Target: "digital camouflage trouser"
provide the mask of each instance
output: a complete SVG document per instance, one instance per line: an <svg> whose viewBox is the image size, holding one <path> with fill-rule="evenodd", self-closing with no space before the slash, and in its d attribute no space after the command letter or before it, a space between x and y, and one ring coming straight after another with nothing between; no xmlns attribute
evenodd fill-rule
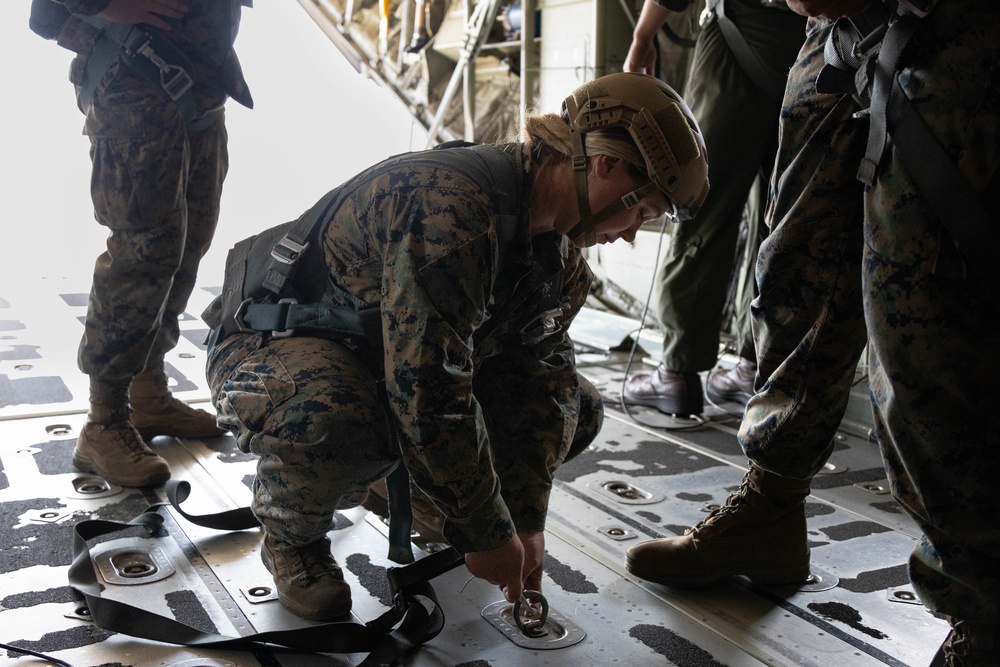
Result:
<svg viewBox="0 0 1000 667"><path fill-rule="evenodd" d="M97 90L85 127L91 141L92 176L91 189L97 221L109 230L107 249L96 261L83 338L79 351L80 370L96 379L110 381L130 378L142 371L148 359L159 360L176 345L179 337L178 317L182 314L195 283L198 266L212 240L218 220L222 186L228 167L227 137L223 111L216 112L215 122L199 133L190 133L179 115L177 107L141 77L122 67Z"/></svg>
<svg viewBox="0 0 1000 667"><path fill-rule="evenodd" d="M1000 316L985 295L986 285L965 272L952 243L891 147L874 186L868 192L855 177L868 140L868 120L853 116L859 107L850 96L819 95L812 84L823 63L823 49L829 27L813 20L804 48L792 72L782 114L780 143L768 217L772 231L761 247L756 270L761 295L752 304L761 389L748 405L739 435L746 454L765 469L797 479L810 479L830 456L833 435L844 413L855 369L868 336L871 389L876 428L894 495L925 534L910 559L910 577L920 597L932 610L970 621L1000 623L1000 497L995 484L1000 475L1000 433L992 419L998 393L995 373L1000 366ZM926 20L905 56L899 79L909 99L977 192L984 190L1000 161L1000 4L989 0L944 0Z"/></svg>
<svg viewBox="0 0 1000 667"><path fill-rule="evenodd" d="M399 459L390 438L385 403L367 352L351 343L303 336L265 341L262 334L234 335L226 339L209 353L208 377L219 422L234 432L240 449L260 456L254 481L252 509L268 533L300 547L321 537L332 528L335 509L353 508L364 501L372 484L392 471ZM516 468L518 462L504 463L502 443L516 437L518 443L529 443L536 432L530 421L531 406L518 404L519 400L533 401L532 391L517 374L517 369L488 359L477 366L474 389L485 420L494 459L500 469ZM566 407L567 459L579 453L595 438L603 420L603 408L598 391L581 375L578 405ZM506 478L499 468L505 498L519 494L516 474ZM467 444L458 443L455 455L461 455ZM447 479L448 471L434 471ZM537 446L551 448L552 443L541 443Z"/></svg>

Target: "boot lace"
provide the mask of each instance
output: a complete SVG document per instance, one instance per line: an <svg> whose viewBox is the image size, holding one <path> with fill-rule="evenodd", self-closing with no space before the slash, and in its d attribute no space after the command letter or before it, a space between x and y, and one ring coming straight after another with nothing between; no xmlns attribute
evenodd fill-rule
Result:
<svg viewBox="0 0 1000 667"><path fill-rule="evenodd" d="M158 457L145 443L134 428L129 422L118 422L113 424L99 427L104 431L109 432L113 435L115 442L125 454L129 456L133 461L137 462L146 457Z"/></svg>
<svg viewBox="0 0 1000 667"><path fill-rule="evenodd" d="M313 580L326 576L331 576L338 580L343 580L343 572L330 552L330 544L329 539L322 539L302 547L297 547L283 542L279 547L287 564L291 583L296 586L307 587Z"/></svg>
<svg viewBox="0 0 1000 667"><path fill-rule="evenodd" d="M694 526L684 532L693 536L697 536L698 532L714 525L727 516L732 514L739 510L745 503L747 494L749 490L749 479L745 475L739 488L729 496L724 504L712 510L707 517Z"/></svg>
<svg viewBox="0 0 1000 667"><path fill-rule="evenodd" d="M966 622L962 621L958 621L954 623L952 631L942 647L944 655L944 667L971 667L972 663L967 661L966 658L970 657L971 645L971 641L968 635Z"/></svg>

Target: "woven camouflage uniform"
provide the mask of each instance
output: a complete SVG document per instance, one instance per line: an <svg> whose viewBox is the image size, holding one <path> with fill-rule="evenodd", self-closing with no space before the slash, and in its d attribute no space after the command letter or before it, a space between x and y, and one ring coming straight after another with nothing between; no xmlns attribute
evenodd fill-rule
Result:
<svg viewBox="0 0 1000 667"><path fill-rule="evenodd" d="M233 49L241 11L240 0L189 0L186 17L172 22L169 38L191 60L194 98L205 129L191 130L180 116L179 109L157 87L118 61L104 76L86 113L85 132L91 139L92 176L91 191L97 221L110 230L106 251L97 258L79 357L81 371L100 381L121 381L139 374L149 359L159 361L179 340L178 320L194 287L199 262L209 248L218 220L222 185L228 169L227 137L223 109L227 96L251 104ZM99 33L96 28L73 15L63 27L57 42L78 54L71 67L70 81L80 87ZM65 0L67 10L93 16L107 5L106 0Z"/></svg>
<svg viewBox="0 0 1000 667"><path fill-rule="evenodd" d="M684 96L700 126L706 144L712 188L696 217L672 227L670 244L655 277L657 316L665 329L663 363L669 370L689 372L710 369L716 363L725 308L734 269L743 259L735 256L745 202L756 184L770 174L777 145L777 122L782 94L763 88L744 68L724 36L718 20L713 20L699 33ZM725 0L725 11L744 36L771 81L782 81L794 59L804 38L805 19L782 7L763 6L759 0ZM748 256L754 257L761 237L762 197L753 197L748 228ZM738 353L745 358L755 358L748 319L742 316L736 326ZM738 314L744 315L753 292L749 287L737 298ZM690 0L654 0L666 9L683 10Z"/></svg>
<svg viewBox="0 0 1000 667"><path fill-rule="evenodd" d="M814 90L830 25L811 20L806 43L792 71L781 120L781 137L768 217L772 230L761 249L756 270L761 295L752 304L761 388L748 405L739 436L746 453L762 468L796 479L809 480L830 456L834 433L844 413L856 367L867 340L876 430L894 495L925 534L910 558L910 577L921 599L934 611L972 622L1000 623L1000 472L1000 433L991 420L997 394L995 379L1000 363L1000 316L986 294L993 289L968 271L951 238L909 177L897 152L891 146L874 185L868 190L855 178L867 145L868 123L852 96L823 95ZM924 22L901 61L900 83L916 110L977 192L983 192L996 172L1000 155L1000 93L995 80L1000 67L1000 5L990 0L943 0Z"/></svg>
<svg viewBox="0 0 1000 667"><path fill-rule="evenodd" d="M303 335L282 339L259 333L231 335L209 351L208 374L220 423L231 427L241 448L259 455L252 507L268 533L300 547L319 538L331 528L334 509L360 505L370 485L390 471L400 458L393 448L389 424L398 432L401 458L414 482L446 515L444 535L459 552L482 551L503 546L517 530L542 531L554 471L570 452L577 452L595 438L604 413L598 391L576 371L573 345L565 330L585 300L593 276L578 250L570 249L564 262L556 233L528 237L530 178L519 144L515 145L517 174L526 181L512 242L500 244L499 218L486 193L461 171L442 166L412 165L404 155L391 170L352 179L350 195L323 222L322 240L328 274L314 277L381 309L384 359L375 359L364 339L331 340ZM553 293L562 330L535 343L524 336L541 312L552 308Z"/></svg>

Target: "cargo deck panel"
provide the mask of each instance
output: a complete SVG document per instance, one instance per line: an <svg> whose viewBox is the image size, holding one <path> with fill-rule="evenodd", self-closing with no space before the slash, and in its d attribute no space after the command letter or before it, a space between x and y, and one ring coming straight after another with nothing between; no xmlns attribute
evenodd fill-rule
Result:
<svg viewBox="0 0 1000 667"><path fill-rule="evenodd" d="M606 317L612 329L615 317L588 310L581 332L581 370L600 388L608 406L605 426L594 445L558 471L547 526L544 592L553 612L549 637L526 647L510 641L510 609L494 587L457 568L433 581L447 618L443 633L400 663L415 666L625 665L744 666L758 665L925 666L949 628L914 599L904 565L918 533L887 492L877 446L851 428L841 432L827 471L817 477L807 511L814 580L802 589L765 588L739 576L702 589L674 589L638 580L624 570L624 551L639 540L683 533L738 487L746 464L736 440L738 406L709 407L705 425L689 430L666 430L678 422L644 408L622 412L617 398L625 371L625 355L587 332ZM164 501L163 490L110 487L93 494L93 479L70 465L75 438L86 417L86 378L75 368L75 346L82 329L86 290L58 279L40 285L10 285L0 297L0 526L0 642L50 654L72 665L357 665L365 655L305 654L267 646L252 652L190 648L124 636L96 628L67 582L73 526L88 518L128 521L151 504ZM159 539L119 538L93 548L94 562L117 549L150 549L172 574L149 583L104 583L104 594L230 637L309 624L286 611L268 591L273 584L259 557L259 531L222 532L196 526L169 508L163 510L169 535ZM196 516L248 505L256 458L239 452L232 437L201 440L157 438L153 445L170 463L174 479L189 481L193 490L183 509ZM353 620L363 623L380 615L388 604L386 523L358 507L338 514L330 539L354 594ZM167 359L172 384L179 398L210 408L203 374L205 326L196 315L219 290L215 287L197 288L182 326L182 341ZM2 662L23 665L36 659L2 651ZM416 539L413 549L418 558L436 547Z"/></svg>

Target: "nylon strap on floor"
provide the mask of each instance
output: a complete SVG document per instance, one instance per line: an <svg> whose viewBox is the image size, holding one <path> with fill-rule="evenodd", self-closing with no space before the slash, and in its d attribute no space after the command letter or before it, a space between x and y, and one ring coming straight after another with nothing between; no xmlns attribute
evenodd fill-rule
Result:
<svg viewBox="0 0 1000 667"><path fill-rule="evenodd" d="M102 582L98 580L88 542L97 538L113 539L115 533L140 531L152 538L170 538L164 526L164 517L157 512L163 503L151 507L127 523L98 520L83 521L74 527L73 561L69 569L69 585L85 597L95 625L106 630L140 638L187 646L250 650L264 643L306 652L339 653L368 653L367 658L358 667L391 666L407 652L434 638L444 628L444 614L429 580L464 563L464 557L452 548L442 550L402 568L389 568L387 574L393 593L393 607L377 618L364 624L352 621L334 622L294 629L256 633L241 637L231 637L205 632L180 621L131 605L101 596ZM188 496L191 486L185 481L172 481L165 487L169 502L181 516L195 524L221 530L240 530L259 526L248 507L209 515L196 516L185 513L179 506Z"/></svg>

